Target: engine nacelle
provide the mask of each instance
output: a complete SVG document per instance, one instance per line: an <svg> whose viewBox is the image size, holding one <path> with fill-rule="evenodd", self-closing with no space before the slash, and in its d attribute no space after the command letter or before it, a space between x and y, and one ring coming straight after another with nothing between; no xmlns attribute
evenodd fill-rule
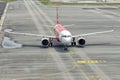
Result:
<svg viewBox="0 0 120 80"><path fill-rule="evenodd" d="M42 46L47 47L49 44L49 39L47 38L43 38L41 41Z"/></svg>
<svg viewBox="0 0 120 80"><path fill-rule="evenodd" d="M79 46L84 46L86 42L84 38L78 38L77 42Z"/></svg>

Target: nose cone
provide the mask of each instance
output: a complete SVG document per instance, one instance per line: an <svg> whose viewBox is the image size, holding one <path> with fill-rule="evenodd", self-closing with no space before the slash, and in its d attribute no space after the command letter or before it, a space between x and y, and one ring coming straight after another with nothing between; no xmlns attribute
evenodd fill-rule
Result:
<svg viewBox="0 0 120 80"><path fill-rule="evenodd" d="M62 43L66 45L69 45L71 42L72 38L70 37L66 37L68 38L63 38Z"/></svg>

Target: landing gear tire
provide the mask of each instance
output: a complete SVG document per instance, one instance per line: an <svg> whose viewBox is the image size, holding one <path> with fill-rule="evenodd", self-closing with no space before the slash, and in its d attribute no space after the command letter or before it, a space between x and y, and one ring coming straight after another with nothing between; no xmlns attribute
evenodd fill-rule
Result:
<svg viewBox="0 0 120 80"><path fill-rule="evenodd" d="M68 50L68 48L66 47L64 47L64 50Z"/></svg>
<svg viewBox="0 0 120 80"><path fill-rule="evenodd" d="M53 46L53 45L52 41L49 45L49 46Z"/></svg>
<svg viewBox="0 0 120 80"><path fill-rule="evenodd" d="M72 47L73 46L73 42L71 42Z"/></svg>
<svg viewBox="0 0 120 80"><path fill-rule="evenodd" d="M76 42L71 42L71 45L74 46L76 45Z"/></svg>
<svg viewBox="0 0 120 80"><path fill-rule="evenodd" d="M75 38L74 36L73 39L71 43L72 46L75 46L76 45Z"/></svg>
<svg viewBox="0 0 120 80"><path fill-rule="evenodd" d="M73 42L73 45L76 45L76 42Z"/></svg>
<svg viewBox="0 0 120 80"><path fill-rule="evenodd" d="M49 43L50 41L49 46L53 46L53 42L52 44L53 39L51 38L49 38Z"/></svg>

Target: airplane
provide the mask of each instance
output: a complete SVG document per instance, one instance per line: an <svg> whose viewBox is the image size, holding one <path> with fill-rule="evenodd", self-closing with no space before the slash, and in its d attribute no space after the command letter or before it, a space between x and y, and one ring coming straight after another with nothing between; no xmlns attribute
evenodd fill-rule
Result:
<svg viewBox="0 0 120 80"><path fill-rule="evenodd" d="M42 37L41 41L41 45L44 47L54 46L53 45L53 39L56 39L57 42L61 42L64 46L64 50L67 50L69 48L66 46L70 45L73 46L77 45L83 47L85 46L86 42L87 41L83 38L86 36L98 34L112 32L115 30L110 30L97 32L87 33L85 34L73 35L69 32L71 31L68 31L65 27L64 25L63 27L59 20L58 17L59 19L58 12L58 7L56 7L56 15L57 23L54 27L53 31L54 31L55 36L40 35L38 34L25 33L15 32L8 32L6 33L13 34L17 34L22 35L33 36ZM77 37L77 41L75 40Z"/></svg>

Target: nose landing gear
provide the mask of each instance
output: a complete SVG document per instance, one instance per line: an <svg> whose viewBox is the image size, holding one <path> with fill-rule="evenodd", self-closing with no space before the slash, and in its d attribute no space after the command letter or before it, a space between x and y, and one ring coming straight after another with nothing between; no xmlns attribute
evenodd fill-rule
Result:
<svg viewBox="0 0 120 80"><path fill-rule="evenodd" d="M67 45L64 45L64 50L67 51L68 49Z"/></svg>
<svg viewBox="0 0 120 80"><path fill-rule="evenodd" d="M65 52L67 50L69 49L66 47L64 47Z"/></svg>

